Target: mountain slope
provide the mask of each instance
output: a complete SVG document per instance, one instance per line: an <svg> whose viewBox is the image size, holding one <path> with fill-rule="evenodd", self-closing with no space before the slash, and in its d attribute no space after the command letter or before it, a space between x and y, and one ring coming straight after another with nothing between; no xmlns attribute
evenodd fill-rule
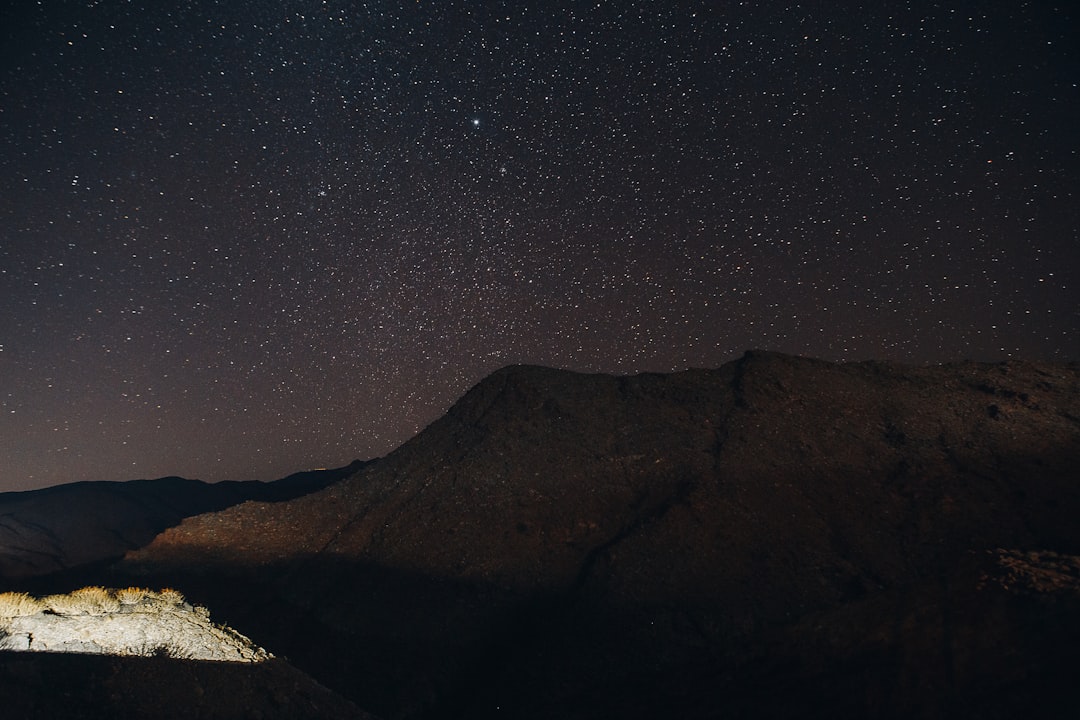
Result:
<svg viewBox="0 0 1080 720"><path fill-rule="evenodd" d="M504 368L478 385L441 419L392 454L328 489L278 505L251 503L186 520L128 558L120 573L181 577L227 606L237 627L374 711L391 717L482 716L510 708L516 717L588 717L677 713L710 718L722 708L766 708L775 681L802 689L802 707L882 716L931 715L924 708L993 707L970 699L1007 666L968 637L989 631L963 614L975 607L1003 615L1003 634L1041 614L1040 605L977 587L979 577L994 573L988 550L1001 547L1079 555L1080 368L1076 365L965 364L920 368L871 363L840 365L755 351L717 370L618 378L527 367ZM866 696L829 699L813 689L852 682L863 658L881 651L899 664L881 676L910 675L908 688L881 682ZM1058 658L1060 636L1038 633L1029 658ZM261 588L258 601L239 601L239 586ZM892 627L888 638L862 634ZM1076 607L1066 598L1054 612Z"/></svg>
<svg viewBox="0 0 1080 720"><path fill-rule="evenodd" d="M355 463L345 468L299 473L275 482L227 482L212 484L175 477L125 482L82 482L23 492L0 493L0 577L10 581L15 578L48 574L122 556L125 552L142 546L166 528L177 524L185 517L225 508L247 500L284 501L321 488L357 470L363 464Z"/></svg>

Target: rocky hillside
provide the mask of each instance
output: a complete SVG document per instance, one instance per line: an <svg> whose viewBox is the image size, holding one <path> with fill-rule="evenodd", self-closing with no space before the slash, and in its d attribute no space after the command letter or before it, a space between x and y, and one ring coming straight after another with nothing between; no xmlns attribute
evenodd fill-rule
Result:
<svg viewBox="0 0 1080 720"><path fill-rule="evenodd" d="M24 593L0 593L0 703L4 716L22 720L87 719L125 717L156 718L254 718L292 720L299 718L365 720L372 717L283 661L272 656L229 627L213 623L206 608L189 605L176 590L153 591L133 587L116 590L88 586L74 592L38 598Z"/></svg>
<svg viewBox="0 0 1080 720"><path fill-rule="evenodd" d="M295 474L275 482L226 482L211 484L175 477L125 482L82 482L23 492L0 493L0 581L9 586L16 578L44 575L121 557L125 552L143 546L164 529L177 524L185 517L225 508L247 500L283 501L323 488L362 467L362 463L355 463L345 468Z"/></svg>
<svg viewBox="0 0 1080 720"><path fill-rule="evenodd" d="M1019 363L911 367L873 363L841 364L756 352L716 370L630 377L581 375L535 367L509 367L484 380L439 420L394 453L318 493L277 504L251 502L186 520L125 560L121 577L155 577L205 595L247 633L369 709L388 717L705 717L735 716L999 717L1017 702L1050 708L1063 699L1056 670L1078 661L1075 594L1027 593L1001 582L998 550L1080 556L1080 366Z"/></svg>

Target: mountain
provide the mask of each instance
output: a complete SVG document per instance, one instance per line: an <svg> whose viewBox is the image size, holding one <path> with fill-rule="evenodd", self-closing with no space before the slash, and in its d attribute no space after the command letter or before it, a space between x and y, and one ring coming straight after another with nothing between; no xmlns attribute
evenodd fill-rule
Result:
<svg viewBox="0 0 1080 720"><path fill-rule="evenodd" d="M80 482L31 491L0 493L0 579L10 584L14 579L45 575L118 558L128 551L145 545L163 530L190 516L221 509L252 499L273 502L285 501L322 488L357 470L363 464L358 462L344 468L298 473L274 482L226 482L211 484L175 477L125 482Z"/></svg>
<svg viewBox="0 0 1080 720"><path fill-rule="evenodd" d="M1014 362L916 367L872 362L843 364L751 351L719 369L617 378L518 365L498 371L475 387L444 416L398 450L319 492L276 504L250 502L185 520L128 557L114 570L118 578L152 578L182 587L257 641L369 710L388 718L457 717L575 718L624 717L999 717L1071 707L1070 668L1080 667L1080 598L1075 590L1080 551L1080 365Z"/></svg>

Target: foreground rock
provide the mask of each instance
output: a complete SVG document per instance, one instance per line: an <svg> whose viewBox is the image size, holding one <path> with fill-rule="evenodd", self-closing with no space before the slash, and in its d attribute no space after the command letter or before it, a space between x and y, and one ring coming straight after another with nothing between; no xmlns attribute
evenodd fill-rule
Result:
<svg viewBox="0 0 1080 720"><path fill-rule="evenodd" d="M767 353L750 353L719 370L619 378L515 366L496 373L468 393L448 414L391 455L323 491L281 504L251 503L186 520L128 558L118 572L178 584L206 596L252 635L367 707L389 717L696 717L739 716L991 717L1018 702L1048 712L1071 696L1056 669L1076 666L1076 604L1068 592L1042 597L980 580L994 575L989 550L1080 556L1080 366L1018 363L911 367L873 363L839 365Z"/></svg>
<svg viewBox="0 0 1080 720"><path fill-rule="evenodd" d="M186 659L231 662L260 662L271 657L266 651L256 646L247 638L226 626L211 623L208 609L190 605L175 591L156 592L135 588L118 591L89 587L66 595L56 595L41 599L14 593L0 595L0 650L59 653L82 653L148 657L160 655Z"/></svg>
<svg viewBox="0 0 1080 720"><path fill-rule="evenodd" d="M294 720L300 718L366 720L372 717L227 626L212 624L205 608L191 606L175 591L154 592L133 587L118 591L90 586L74 593L37 598L20 593L0 593L0 704L2 716L27 720L112 719L117 717Z"/></svg>

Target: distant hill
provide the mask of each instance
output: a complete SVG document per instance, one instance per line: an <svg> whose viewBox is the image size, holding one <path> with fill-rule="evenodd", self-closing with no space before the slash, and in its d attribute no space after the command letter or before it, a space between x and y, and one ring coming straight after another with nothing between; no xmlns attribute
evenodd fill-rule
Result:
<svg viewBox="0 0 1080 720"><path fill-rule="evenodd" d="M128 556L116 574L181 587L256 641L372 711L389 718L452 717L579 718L624 717L1005 717L1072 708L1071 671L1080 665L1080 603L1073 583L1080 553L1080 366L1016 362L915 367L871 362L839 364L753 351L720 369L628 377L577 374L537 367L509 367L482 381L444 416L398 450L324 490L276 504L248 503L188 519Z"/></svg>
<svg viewBox="0 0 1080 720"><path fill-rule="evenodd" d="M211 484L175 477L124 482L81 482L24 492L0 493L0 581L48 574L114 559L147 543L163 530L190 516L221 509L249 500L280 502L323 488L363 466L358 462L344 468L298 473L274 482L226 482Z"/></svg>

